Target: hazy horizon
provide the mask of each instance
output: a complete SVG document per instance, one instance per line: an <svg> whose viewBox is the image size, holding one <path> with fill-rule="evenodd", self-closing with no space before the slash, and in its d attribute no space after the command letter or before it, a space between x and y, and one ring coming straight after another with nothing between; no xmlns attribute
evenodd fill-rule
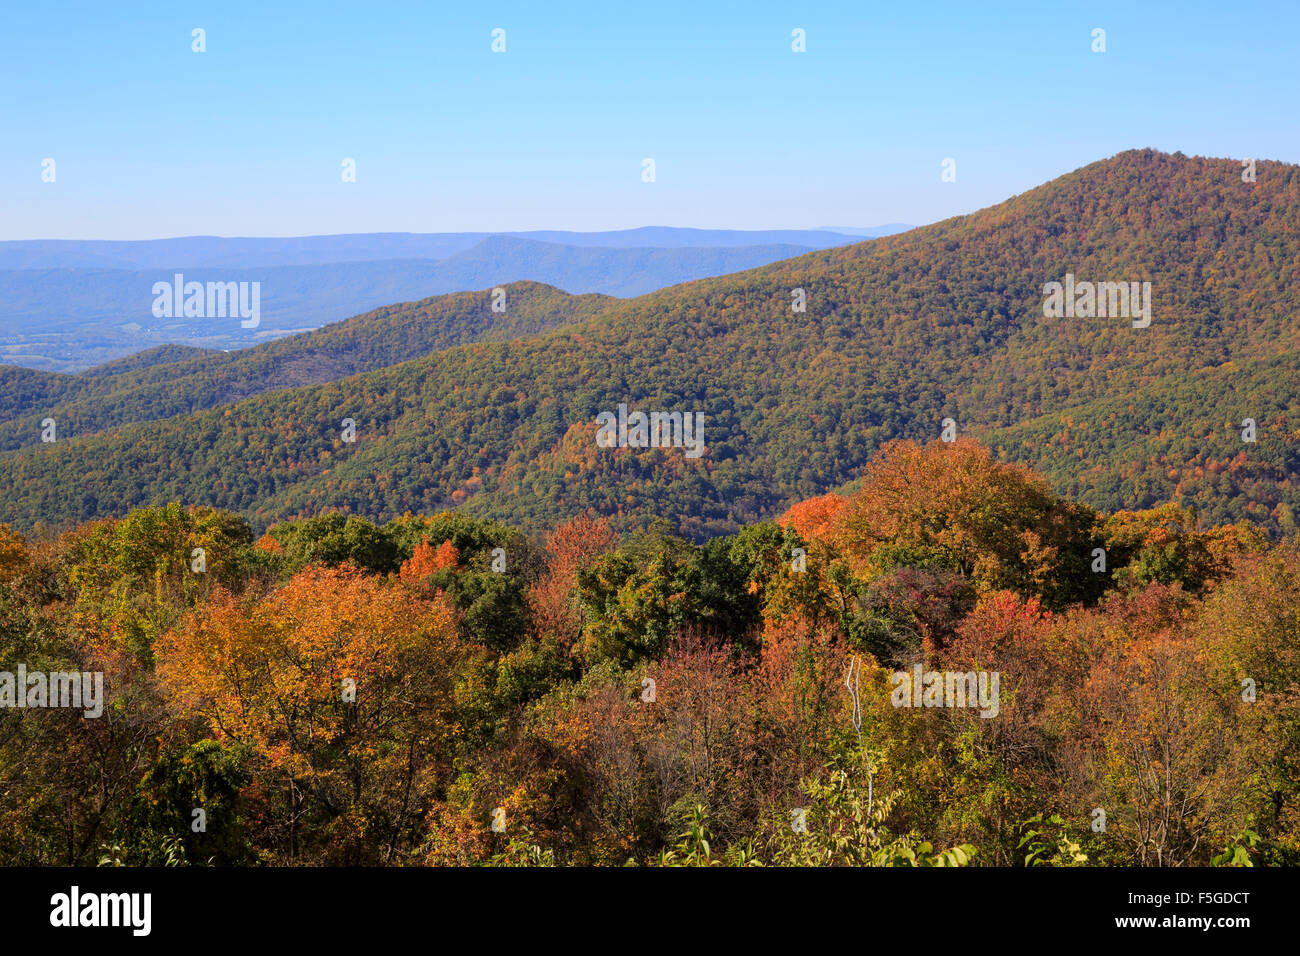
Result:
<svg viewBox="0 0 1300 956"><path fill-rule="evenodd" d="M324 18L312 3L192 10L152 1L112 10L79 0L59 8L15 7L0 41L6 148L0 156L0 239L138 239L193 236L283 237L410 232L611 231L664 222L683 228L761 229L774 222L930 223L979 210L1100 159L1139 147L1211 157L1300 159L1300 128L1279 119L1273 92L1292 88L1291 64L1300 8L1274 2L1246 16L1216 4L1016 3L993 14L946 2L902 9L804 8L758 1L739 14L695 4L661 3L648 13L583 2L560 12L507 2L485 11L432 8L405 0L343 8Z"/></svg>
<svg viewBox="0 0 1300 956"><path fill-rule="evenodd" d="M42 237L20 236L0 239L0 243L33 242L160 242L190 239L240 240L245 239L314 239L354 237L468 235L495 236L530 235L540 233L552 233L582 235L601 235L638 232L655 229L700 232L768 233L775 232L828 232L854 237L883 230L903 231L929 224L922 222L910 223L892 222L862 226L773 226L733 229L725 226L652 224L605 230L586 230L565 228L480 230L475 229L427 231L423 230L379 230L360 232L337 232L274 234L225 234L197 232L184 234L149 236L118 239L95 236L58 236Z"/></svg>

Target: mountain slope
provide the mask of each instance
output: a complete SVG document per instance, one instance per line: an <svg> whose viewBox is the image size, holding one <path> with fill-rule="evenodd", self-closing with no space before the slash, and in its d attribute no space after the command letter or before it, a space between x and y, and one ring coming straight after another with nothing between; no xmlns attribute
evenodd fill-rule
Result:
<svg viewBox="0 0 1300 956"><path fill-rule="evenodd" d="M175 498L242 510L261 523L334 505L380 517L455 505L534 527L592 507L628 526L660 514L694 537L714 535L851 480L874 449L892 437L936 438L945 417L1106 509L1172 497L1235 517L1250 514L1277 530L1296 505L1295 355L1300 352L1300 168L1260 162L1256 184L1241 183L1238 163L1135 150L1086 167L990 209L872 242L807 255L725 277L700 280L608 306L589 318L536 338L466 345L345 380L263 396L226 407L0 455L0 479L13 489L0 518L17 522L84 517ZM595 417L622 402L635 409L703 412L708 451L696 460L677 450L597 449ZM1098 281L1152 282L1152 323L1135 329L1129 319L1043 318L1044 286L1068 273ZM1225 503L1217 483L1235 462L1246 494ZM1259 442L1234 443L1226 422L1259 421ZM1087 441L1059 435L1062 414L1087 427ZM359 422L356 444L340 441L338 422L348 416ZM807 312L791 310L795 288L807 294Z"/></svg>
<svg viewBox="0 0 1300 956"><path fill-rule="evenodd" d="M401 259L442 259L470 248L493 236L581 247L630 248L742 247L785 244L814 249L842 245L856 237L876 237L912 228L898 223L873 228L844 230L821 228L810 230L715 230L668 227L652 227L600 232L582 232L549 230L508 233L384 233L291 237L219 237L201 236L146 240L0 240L0 270L97 268L133 271L182 267L243 269L275 266L314 265Z"/></svg>
<svg viewBox="0 0 1300 956"><path fill-rule="evenodd" d="M620 248L568 245L510 237L486 237L475 245L438 260L424 258L248 267L156 267L142 271L67 268L0 271L0 356L16 364L71 372L101 360L165 343L220 349L243 348L273 338L316 328L391 303L521 281L538 281L578 293L636 295L682 281L761 265L807 251L812 246L763 244L740 247ZM172 284L178 272L188 281L258 283L260 306L257 326L245 329L237 317L154 317L152 291L156 283Z"/></svg>
<svg viewBox="0 0 1300 956"><path fill-rule="evenodd" d="M596 313L613 300L599 295L573 296L540 283L506 284L505 312L493 312L490 290L439 296L385 307L323 329L231 353L169 346L128 357L77 375L57 375L12 367L0 368L0 449L40 443L41 421L53 416L63 436L70 437L124 424L170 417L280 389L322 382L392 365L464 342L502 340L537 333Z"/></svg>
<svg viewBox="0 0 1300 956"><path fill-rule="evenodd" d="M222 353L216 350L202 349L189 346L170 344L149 349L81 371L81 376L104 378L183 361L187 359L207 356L212 357ZM0 368L0 376L8 369Z"/></svg>

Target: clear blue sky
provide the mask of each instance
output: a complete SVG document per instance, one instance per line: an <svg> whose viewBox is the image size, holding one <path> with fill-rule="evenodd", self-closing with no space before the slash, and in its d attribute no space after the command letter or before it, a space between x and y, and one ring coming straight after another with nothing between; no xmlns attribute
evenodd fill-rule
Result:
<svg viewBox="0 0 1300 956"><path fill-rule="evenodd" d="M28 3L6 2L0 38L0 238L146 238L185 235L294 235L370 231L593 230L665 225L725 228L784 228L931 221L987 206L1099 158L1144 145L1191 154L1300 160L1300 2L1156 2L894 3L707 2L589 3L284 2ZM191 53L192 28L206 29L207 53ZM791 29L806 29L807 53L791 52ZM505 28L507 53L491 53L491 30ZM340 182L343 158L357 161L357 183ZM940 162L957 160L957 182L941 183ZM1105 28L1107 52L1092 53L1091 30ZM57 182L41 183L41 161L57 162ZM644 157L656 160L657 182L640 180Z"/></svg>

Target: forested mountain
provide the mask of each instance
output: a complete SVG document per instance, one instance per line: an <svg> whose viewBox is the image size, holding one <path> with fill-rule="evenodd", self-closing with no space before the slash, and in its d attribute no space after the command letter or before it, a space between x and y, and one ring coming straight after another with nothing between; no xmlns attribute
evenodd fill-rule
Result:
<svg viewBox="0 0 1300 956"><path fill-rule="evenodd" d="M5 707L0 714L0 861L10 865L405 865L1274 866L1300 863L1300 789L1297 785L1300 557L1293 542L1273 544L1247 523L1200 530L1176 507L1102 515L1053 493L1032 470L996 461L974 440L891 443L867 463L857 491L801 502L780 518L696 545L659 531L618 537L607 520L582 516L539 535L458 512L404 516L382 525L333 512L275 525L259 538L239 515L167 504L31 541L0 525L0 668L103 676L90 719L75 707Z"/></svg>
<svg viewBox="0 0 1300 956"><path fill-rule="evenodd" d="M296 239L226 239L210 237L133 242L19 241L0 243L0 278L0 361L46 370L74 372L104 361L165 343L220 349L244 348L274 338L309 330L388 304L518 281L538 281L574 292L629 296L647 293L675 283L754 267L815 249L859 241L859 237L821 231L778 230L758 232L654 227L606 233L448 234L303 237ZM178 273L187 281L257 283L260 298L256 324L247 327L228 317L153 313L155 283L173 283Z"/></svg>
<svg viewBox="0 0 1300 956"><path fill-rule="evenodd" d="M170 344L148 349L83 370L80 374L89 377L107 377L160 365L178 362L191 358L221 354L219 350L198 348L184 345ZM9 367L0 369L0 376L9 372Z"/></svg>
<svg viewBox="0 0 1300 956"><path fill-rule="evenodd" d="M41 421L52 416L65 435L86 434L109 427L169 417L238 400L272 390L319 383L385 367L461 343L505 340L547 330L599 311L610 299L597 295L572 296L542 284L524 282L504 286L506 311L492 311L489 291L445 295L384 307L323 329L232 352L164 345L75 375L60 375L13 367L0 367L0 448L40 443Z"/></svg>
<svg viewBox="0 0 1300 956"><path fill-rule="evenodd" d="M654 227L594 232L547 230L498 233L476 232L448 233L372 233L290 237L229 237L199 236L143 240L0 240L0 270L96 268L134 270L191 267L242 269L275 266L331 264L400 259L441 259L468 250L492 236L573 246L613 249L665 249L791 245L820 248L845 244L849 237L873 237L909 230L908 224L890 224L877 227L820 227L808 230L725 230L667 227Z"/></svg>
<svg viewBox="0 0 1300 956"><path fill-rule="evenodd" d="M383 369L152 422L87 434L102 418L63 430L58 440L0 456L0 479L9 490L0 517L21 525L96 516L172 499L239 510L259 525L331 506L380 518L453 506L535 528L592 508L623 528L660 516L693 539L729 531L856 478L875 448L895 437L936 438L946 417L1005 456L1039 466L1055 485L1104 510L1174 499L1219 522L1248 515L1274 531L1292 528L1297 496L1296 372L1300 359L1300 169L1260 161L1256 182L1243 182L1240 163L1141 150L1098 162L991 208L905 233L604 304L587 317L521 340L465 344ZM695 459L678 450L596 447L596 416L622 403L634 410L702 413L707 452ZM1137 328L1129 318L1044 318L1045 285L1077 279L1151 284L1151 325ZM159 380L153 406L170 409L167 382ZM341 438L343 418L357 421L356 443ZM1255 442L1241 440L1246 418L1256 422Z"/></svg>

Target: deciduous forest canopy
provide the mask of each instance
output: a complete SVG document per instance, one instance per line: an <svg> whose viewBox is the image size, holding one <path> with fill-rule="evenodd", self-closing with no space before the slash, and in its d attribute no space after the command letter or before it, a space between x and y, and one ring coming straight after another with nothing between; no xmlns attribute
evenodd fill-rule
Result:
<svg viewBox="0 0 1300 956"><path fill-rule="evenodd" d="M336 512L276 524L259 537L235 514L173 504L86 523L49 541L0 536L0 667L105 672L104 717L92 721L66 710L0 710L0 854L10 863L67 864L349 864L950 865L1298 863L1296 756L1300 557L1293 544L1273 544L1250 522L1203 529L1177 505L1103 515L1052 492L1044 478L965 438L954 443L891 443L872 460L855 492L803 501L778 518L698 545L659 528L617 537L606 517L576 516L539 537L463 512L403 516L381 525ZM895 706L892 674L917 667L1001 675L997 720L970 709Z"/></svg>
<svg viewBox="0 0 1300 956"><path fill-rule="evenodd" d="M492 313L490 289L385 309L306 335L239 352L126 367L112 375L65 376L8 368L0 376L0 481L7 487L0 518L20 528L100 517L176 500L237 511L257 528L331 507L377 520L453 507L538 532L590 509L625 531L661 517L692 541L727 533L854 480L875 450L894 438L931 439L948 416L1003 460L1032 464L1060 492L1100 509L1145 508L1170 500L1216 525L1247 516L1272 533L1294 530L1299 467L1295 382L1300 345L1300 171L1292 165L1261 161L1255 182L1242 182L1239 162L1135 150L1086 167L988 209L907 232L625 300L575 297L531 283L508 286L505 313ZM606 454L594 444L595 416L620 404L703 414L709 451L696 462L663 452ZM1069 273L1098 280L1151 281L1154 314L1150 328L1135 329L1125 319L1043 318L1043 287ZM1244 419L1257 423L1258 442L1242 444ZM41 443L46 417L57 422L58 441ZM356 443L341 440L344 417L357 422ZM794 289L806 294L806 313L791 310Z"/></svg>
<svg viewBox="0 0 1300 956"><path fill-rule="evenodd" d="M390 306L317 331L230 354L168 346L74 376L5 367L0 379L0 673L103 673L102 717L67 708L0 706L0 860L15 864L1188 865L1300 864L1300 564L1295 513L1300 479L1300 167L1264 161L1246 182L1238 162L1135 150L1089 166L970 216L624 300L526 283ZM1043 314L1044 287L1066 276L1151 284L1152 321ZM704 450L598 446L597 415L623 407L703 416ZM996 687L996 707L977 708L948 688L920 693L925 674L969 675L971 695Z"/></svg>

